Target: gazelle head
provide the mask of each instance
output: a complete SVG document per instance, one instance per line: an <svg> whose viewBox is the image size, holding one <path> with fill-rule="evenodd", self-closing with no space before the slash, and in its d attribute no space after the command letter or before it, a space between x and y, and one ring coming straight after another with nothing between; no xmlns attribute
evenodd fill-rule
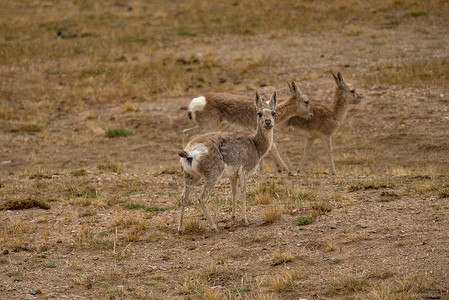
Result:
<svg viewBox="0 0 449 300"><path fill-rule="evenodd" d="M346 100L351 104L357 104L361 101L362 97L357 93L351 84L345 82L345 81L341 74L338 72L336 77L333 72L332 75L334 78L336 82L338 87L343 91L343 95Z"/></svg>
<svg viewBox="0 0 449 300"><path fill-rule="evenodd" d="M256 91L255 104L258 117L257 121L259 126L262 128L267 129L272 129L274 125L275 107L276 109L277 99L276 92L273 92L273 93L270 100L268 104L264 104L261 99L258 93Z"/></svg>
<svg viewBox="0 0 449 300"><path fill-rule="evenodd" d="M289 87L291 96L295 98L296 102L296 114L307 119L311 118L313 115L313 111L310 105L310 98L306 95L301 93L294 82L289 83L288 81L287 83Z"/></svg>

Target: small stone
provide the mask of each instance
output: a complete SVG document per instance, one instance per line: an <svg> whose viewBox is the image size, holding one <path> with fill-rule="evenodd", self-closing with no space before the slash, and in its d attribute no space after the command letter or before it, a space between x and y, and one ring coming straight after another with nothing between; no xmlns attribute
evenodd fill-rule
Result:
<svg viewBox="0 0 449 300"><path fill-rule="evenodd" d="M211 287L213 289L220 289L224 287L220 285L215 286Z"/></svg>
<svg viewBox="0 0 449 300"><path fill-rule="evenodd" d="M333 229L336 229L338 227L334 225L329 228Z"/></svg>

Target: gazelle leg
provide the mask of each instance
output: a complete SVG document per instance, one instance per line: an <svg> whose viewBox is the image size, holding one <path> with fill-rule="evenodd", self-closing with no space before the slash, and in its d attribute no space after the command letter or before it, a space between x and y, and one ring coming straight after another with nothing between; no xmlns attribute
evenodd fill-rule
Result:
<svg viewBox="0 0 449 300"><path fill-rule="evenodd" d="M327 151L331 167L331 171L333 175L336 175L335 165L334 163L333 156L333 152L332 139L330 135L326 135L328 136L323 136L323 140Z"/></svg>
<svg viewBox="0 0 449 300"><path fill-rule="evenodd" d="M230 178L231 189L232 195L232 221L235 225L236 217L236 203L237 185L237 178Z"/></svg>
<svg viewBox="0 0 449 300"><path fill-rule="evenodd" d="M195 182L197 182L194 178L186 174L184 177L185 177L185 183L184 188L182 193L181 206L178 224L178 233L182 233L182 227L184 215L184 211L188 197L189 196Z"/></svg>
<svg viewBox="0 0 449 300"><path fill-rule="evenodd" d="M209 210L207 204L207 202L209 195L216 183L216 181L212 181L214 182L206 182L204 186L204 188L199 201L204 214L210 225L215 231L218 231L218 229L212 218Z"/></svg>
<svg viewBox="0 0 449 300"><path fill-rule="evenodd" d="M242 172L242 174L239 174L240 178L240 186L241 190L240 190L242 205L242 219L245 225L245 226L249 226L249 224L246 213L246 188L247 174Z"/></svg>
<svg viewBox="0 0 449 300"><path fill-rule="evenodd" d="M297 170L297 173L299 173L302 171L305 164L306 160L310 153L311 148L314 141L313 139L306 139L306 143L304 151L304 154L300 164Z"/></svg>
<svg viewBox="0 0 449 300"><path fill-rule="evenodd" d="M269 152L270 157L272 158L276 165L278 169L278 172L286 171L290 176L291 174L291 173L284 161L282 159L279 152L277 147L275 143L273 143L271 148Z"/></svg>

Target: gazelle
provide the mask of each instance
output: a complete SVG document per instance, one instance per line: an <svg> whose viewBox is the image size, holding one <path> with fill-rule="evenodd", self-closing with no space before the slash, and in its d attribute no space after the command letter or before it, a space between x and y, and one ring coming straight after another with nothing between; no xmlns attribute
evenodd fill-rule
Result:
<svg viewBox="0 0 449 300"><path fill-rule="evenodd" d="M188 116L195 122L196 126L183 131L183 139L184 143L191 136L206 130L224 131L231 126L246 130L253 131L256 127L256 122L253 117L256 112L254 105L249 101L247 97L224 93L212 93L192 99L188 109ZM291 95L288 99L282 102L278 105L275 120L277 124L287 121L291 117L296 115L301 116L307 119L314 116L309 104L309 99L306 95L302 95L294 82L289 85ZM285 171L290 174L289 169L281 158L278 149L274 143L269 153L277 165L279 171Z"/></svg>
<svg viewBox="0 0 449 300"><path fill-rule="evenodd" d="M340 125L344 120L348 111L349 104L358 104L362 98L348 82L347 84L339 72L336 77L332 72L332 76L333 76L337 85L335 92L334 100L332 106L328 108L322 105L315 103L311 104L314 113L313 117L308 119L297 116L291 118L284 124L289 127L295 129L295 134L297 133L302 136L306 137L306 143L303 157L297 170L297 174L302 170L309 154L313 143L316 139L321 138L323 139L329 158L332 174L336 175L335 165L334 163L333 156L332 135L334 135Z"/></svg>
<svg viewBox="0 0 449 300"><path fill-rule="evenodd" d="M248 175L253 171L270 148L273 141L273 127L275 123L276 93L274 92L268 105L263 103L256 92L255 107L251 117L256 120L256 131L250 136L240 133L211 132L196 137L187 144L184 151L179 152L181 165L184 172L185 185L183 191L178 227L178 232L182 232L182 226L186 201L191 191L192 187L202 179L205 181L199 202L206 218L213 229L217 231L217 227L212 218L208 209L207 200L210 193L218 181L223 177L230 178L232 197L232 219L235 223L237 184L240 183L240 195L242 203L242 218L245 225L249 225L246 213L246 183Z"/></svg>

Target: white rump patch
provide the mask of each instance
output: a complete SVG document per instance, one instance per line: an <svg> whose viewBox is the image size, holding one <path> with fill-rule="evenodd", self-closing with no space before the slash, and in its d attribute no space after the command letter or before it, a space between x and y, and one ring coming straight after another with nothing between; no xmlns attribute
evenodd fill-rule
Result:
<svg viewBox="0 0 449 300"><path fill-rule="evenodd" d="M191 171L196 172L196 168L198 163L198 160L200 160L202 156L208 153L208 149L205 145L201 143L197 144L192 144L188 143L184 150L192 157L192 164L190 165L187 160L186 158L181 158L180 160L182 167L186 172L191 173Z"/></svg>
<svg viewBox="0 0 449 300"><path fill-rule="evenodd" d="M206 98L203 96L199 96L199 97L192 99L192 100L189 105L188 110L189 111L193 113L197 111L201 111L203 110L205 105L206 105Z"/></svg>

